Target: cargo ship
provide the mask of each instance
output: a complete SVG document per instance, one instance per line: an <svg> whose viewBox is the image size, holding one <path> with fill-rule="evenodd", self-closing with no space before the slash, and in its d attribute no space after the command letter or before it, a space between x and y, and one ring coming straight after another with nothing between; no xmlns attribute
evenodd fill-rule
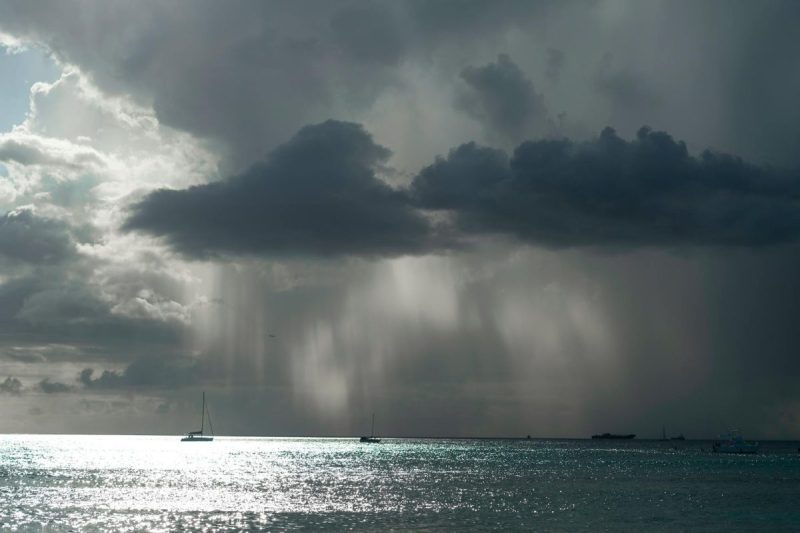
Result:
<svg viewBox="0 0 800 533"><path fill-rule="evenodd" d="M615 440L630 439L634 439L636 435L634 434L620 434L604 433L602 434L598 434L592 435L592 439L611 439Z"/></svg>

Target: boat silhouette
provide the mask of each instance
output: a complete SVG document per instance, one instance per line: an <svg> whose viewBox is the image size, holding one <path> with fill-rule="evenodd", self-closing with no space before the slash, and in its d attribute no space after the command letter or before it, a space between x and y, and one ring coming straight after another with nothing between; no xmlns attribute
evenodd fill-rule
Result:
<svg viewBox="0 0 800 533"><path fill-rule="evenodd" d="M670 437L668 438L666 434L665 428L666 427L662 426L662 436L661 440L664 441L682 441L686 439L682 433L676 436Z"/></svg>
<svg viewBox="0 0 800 533"><path fill-rule="evenodd" d="M592 435L591 439L608 439L621 440L634 439L636 435L634 434L621 434L604 433Z"/></svg>
<svg viewBox="0 0 800 533"><path fill-rule="evenodd" d="M182 442L208 442L213 441L213 426L211 422L211 418L208 412L205 400L205 391L202 394L201 421L201 430L188 432L186 436L181 439ZM211 430L211 436L204 435L204 422L207 414L210 428Z"/></svg>
<svg viewBox="0 0 800 533"><path fill-rule="evenodd" d="M370 436L361 436L359 440L362 443L379 443L381 439L374 436L374 422L375 416L373 412L372 417L372 425L371 432Z"/></svg>

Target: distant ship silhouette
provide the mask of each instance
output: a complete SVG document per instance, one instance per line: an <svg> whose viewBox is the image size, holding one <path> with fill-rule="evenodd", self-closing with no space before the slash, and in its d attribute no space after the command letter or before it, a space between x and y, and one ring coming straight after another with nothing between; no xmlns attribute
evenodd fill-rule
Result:
<svg viewBox="0 0 800 533"><path fill-rule="evenodd" d="M591 439L634 439L636 435L634 434L621 434L604 433L592 435Z"/></svg>

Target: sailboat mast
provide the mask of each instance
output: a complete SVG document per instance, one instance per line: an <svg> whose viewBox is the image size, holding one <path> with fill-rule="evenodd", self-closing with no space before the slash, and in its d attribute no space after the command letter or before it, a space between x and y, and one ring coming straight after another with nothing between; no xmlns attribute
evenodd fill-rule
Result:
<svg viewBox="0 0 800 533"><path fill-rule="evenodd" d="M375 415L373 411L372 416L372 424L371 433L371 437L374 437L374 423Z"/></svg>
<svg viewBox="0 0 800 533"><path fill-rule="evenodd" d="M202 399L201 420L201 435L203 435L204 428L205 410L205 394L203 391L202 395Z"/></svg>

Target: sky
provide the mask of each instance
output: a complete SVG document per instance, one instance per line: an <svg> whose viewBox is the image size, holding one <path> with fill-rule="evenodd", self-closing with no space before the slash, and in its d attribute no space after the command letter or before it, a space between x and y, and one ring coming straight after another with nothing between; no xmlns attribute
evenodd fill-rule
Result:
<svg viewBox="0 0 800 533"><path fill-rule="evenodd" d="M511 0L85 2L0 2L0 432L179 434L197 428L200 394L205 390L217 433L233 435L356 435L367 431L374 411L377 434L403 436L516 436L583 437L606 431L660 437L662 427L690 438L712 437L735 427L756 438L800 438L800 123L799 4L793 1Z"/></svg>

